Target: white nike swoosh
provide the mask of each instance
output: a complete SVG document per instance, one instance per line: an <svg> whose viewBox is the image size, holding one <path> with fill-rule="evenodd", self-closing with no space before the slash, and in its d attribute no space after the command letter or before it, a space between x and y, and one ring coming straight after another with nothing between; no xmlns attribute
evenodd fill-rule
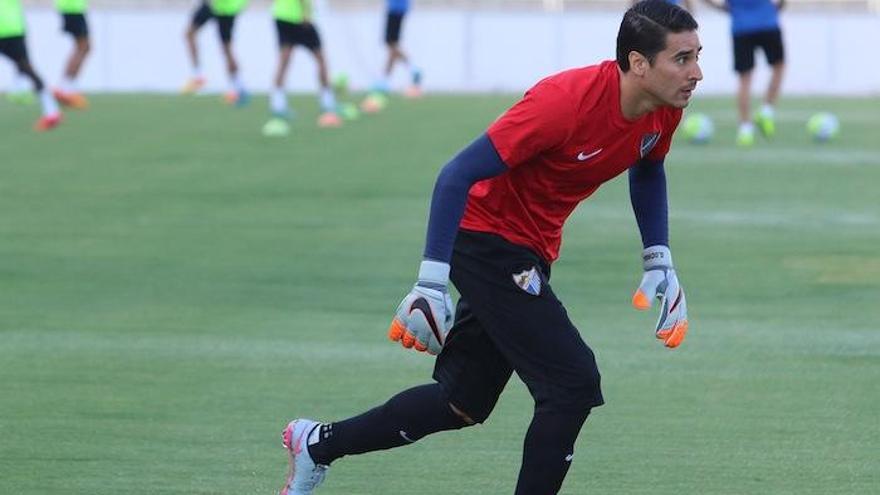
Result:
<svg viewBox="0 0 880 495"><path fill-rule="evenodd" d="M591 153L587 154L583 153L585 152L580 152L576 158L580 161L584 161L597 155L604 149L602 148L601 148Z"/></svg>
<svg viewBox="0 0 880 495"><path fill-rule="evenodd" d="M573 457L573 454L570 454L565 457L565 461L569 462L572 461Z"/></svg>
<svg viewBox="0 0 880 495"><path fill-rule="evenodd" d="M406 432L402 430L399 430L399 435L405 440L410 443L415 443L415 440L413 440L410 438L408 436Z"/></svg>

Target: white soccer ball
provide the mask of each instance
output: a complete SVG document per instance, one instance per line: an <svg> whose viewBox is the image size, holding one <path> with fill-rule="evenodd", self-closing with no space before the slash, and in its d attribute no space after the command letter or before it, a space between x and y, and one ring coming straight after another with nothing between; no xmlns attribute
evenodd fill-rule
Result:
<svg viewBox="0 0 880 495"><path fill-rule="evenodd" d="M835 115L828 112L822 112L812 115L807 123L806 128L809 135L817 142L826 142L832 139L839 133L840 127L839 121Z"/></svg>
<svg viewBox="0 0 880 495"><path fill-rule="evenodd" d="M714 123L708 115L700 113L694 113L686 117L682 126L682 130L686 139L690 142L696 144L704 144L710 141L714 133Z"/></svg>

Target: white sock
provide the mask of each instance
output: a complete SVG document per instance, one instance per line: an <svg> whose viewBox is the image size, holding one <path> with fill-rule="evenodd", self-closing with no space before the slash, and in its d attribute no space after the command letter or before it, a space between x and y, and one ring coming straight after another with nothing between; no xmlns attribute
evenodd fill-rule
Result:
<svg viewBox="0 0 880 495"><path fill-rule="evenodd" d="M741 133L754 133L754 124L751 122L743 122L741 123L740 123L738 132Z"/></svg>
<svg viewBox="0 0 880 495"><path fill-rule="evenodd" d="M279 115L283 115L287 113L287 100L285 90L276 87L271 90L269 95L270 105L270 109L273 114Z"/></svg>
<svg viewBox="0 0 880 495"><path fill-rule="evenodd" d="M336 101L334 93L331 88L322 88L320 95L320 104L323 111L326 112L336 111Z"/></svg>
<svg viewBox="0 0 880 495"><path fill-rule="evenodd" d="M764 103L760 111L763 116L771 119L774 118L774 108L771 104L767 103Z"/></svg>
<svg viewBox="0 0 880 495"><path fill-rule="evenodd" d="M236 74L231 77L231 90L237 92L244 92L244 85L241 78L239 74Z"/></svg>
<svg viewBox="0 0 880 495"><path fill-rule="evenodd" d="M54 115L59 113L58 105L54 98L51 94L48 89L44 88L39 94L39 97L42 108L43 116L47 116Z"/></svg>
<svg viewBox="0 0 880 495"><path fill-rule="evenodd" d="M61 81L59 85L60 90L66 93L76 93L77 91L76 82L72 79L67 76L64 76Z"/></svg>

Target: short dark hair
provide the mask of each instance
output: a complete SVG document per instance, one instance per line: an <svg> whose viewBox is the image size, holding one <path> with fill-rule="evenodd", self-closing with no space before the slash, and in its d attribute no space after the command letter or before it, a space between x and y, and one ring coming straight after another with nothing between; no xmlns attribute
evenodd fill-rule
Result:
<svg viewBox="0 0 880 495"><path fill-rule="evenodd" d="M688 11L664 0L645 0L637 3L630 8L625 13L618 32L616 57L618 65L623 72L627 72L630 68L628 55L632 50L641 53L653 65L656 55L666 48L666 36L669 32L676 33L687 31L693 31L698 28L698 24Z"/></svg>

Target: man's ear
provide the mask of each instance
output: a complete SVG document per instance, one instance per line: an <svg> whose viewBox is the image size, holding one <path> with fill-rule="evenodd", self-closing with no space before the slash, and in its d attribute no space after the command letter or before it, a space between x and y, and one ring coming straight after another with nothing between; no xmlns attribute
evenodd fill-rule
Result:
<svg viewBox="0 0 880 495"><path fill-rule="evenodd" d="M639 52L634 50L629 52L628 57L629 62L630 66L630 70L636 75L640 76L644 76L650 66L649 62L645 56Z"/></svg>

